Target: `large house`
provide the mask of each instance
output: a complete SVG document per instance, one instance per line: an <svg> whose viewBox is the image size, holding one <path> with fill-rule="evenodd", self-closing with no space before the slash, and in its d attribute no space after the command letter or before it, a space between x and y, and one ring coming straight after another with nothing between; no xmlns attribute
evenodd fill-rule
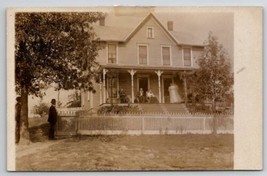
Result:
<svg viewBox="0 0 267 176"><path fill-rule="evenodd" d="M114 102L119 103L119 90L123 89L131 103L137 103L136 99L141 89L145 92L151 90L155 96L158 103L170 103L169 87L172 83L178 86L178 94L184 100L188 97L184 95L190 92L190 87L182 75L191 72L197 68L197 59L203 50L203 42L189 34L180 32L174 28L174 24L179 22L174 20L161 21L158 17L160 14L150 13L144 16L136 16L109 14L98 23L94 28L100 40L102 48L99 52L97 59L101 66L101 81L95 85L96 93L86 92L82 92L82 107L86 109L97 108L103 104Z"/></svg>

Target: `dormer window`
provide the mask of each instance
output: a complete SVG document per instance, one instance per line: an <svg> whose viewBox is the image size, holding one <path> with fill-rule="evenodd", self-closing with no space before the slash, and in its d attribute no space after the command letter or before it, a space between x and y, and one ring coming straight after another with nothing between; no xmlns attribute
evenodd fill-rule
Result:
<svg viewBox="0 0 267 176"><path fill-rule="evenodd" d="M147 30L147 38L152 39L154 38L154 28L152 27L148 27Z"/></svg>
<svg viewBox="0 0 267 176"><path fill-rule="evenodd" d="M117 63L117 45L115 44L108 44L108 62L109 64L113 64Z"/></svg>

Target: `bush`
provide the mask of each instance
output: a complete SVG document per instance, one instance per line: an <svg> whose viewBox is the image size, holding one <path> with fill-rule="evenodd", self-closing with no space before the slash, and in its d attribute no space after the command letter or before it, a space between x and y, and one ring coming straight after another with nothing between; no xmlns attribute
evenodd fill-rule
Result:
<svg viewBox="0 0 267 176"><path fill-rule="evenodd" d="M99 114L112 113L116 114L125 113L133 113L137 112L136 113L140 112L140 111L137 106L120 106L117 105L113 106L109 106L101 107L98 111L97 113Z"/></svg>
<svg viewBox="0 0 267 176"><path fill-rule="evenodd" d="M34 108L34 112L32 113L37 114L38 114L42 117L43 117L48 114L49 110L49 106L45 103L41 102L39 105L35 105Z"/></svg>

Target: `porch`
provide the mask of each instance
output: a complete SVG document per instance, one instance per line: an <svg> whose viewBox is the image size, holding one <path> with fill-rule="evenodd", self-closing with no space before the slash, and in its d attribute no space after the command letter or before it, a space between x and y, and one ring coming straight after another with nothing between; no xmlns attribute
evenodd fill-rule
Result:
<svg viewBox="0 0 267 176"><path fill-rule="evenodd" d="M100 104L104 104L107 103L111 104L124 103L142 103L140 104L149 103L155 104L160 103L173 103L172 99L170 99L174 96L170 94L170 86L173 85L177 86L176 91L176 97L177 101L175 103L182 102L187 103L187 95L190 90L190 86L187 85L186 74L191 74L194 69L192 68L184 68L162 67L133 67L108 65L103 68L100 83ZM148 93L153 95L150 98L148 95Z"/></svg>

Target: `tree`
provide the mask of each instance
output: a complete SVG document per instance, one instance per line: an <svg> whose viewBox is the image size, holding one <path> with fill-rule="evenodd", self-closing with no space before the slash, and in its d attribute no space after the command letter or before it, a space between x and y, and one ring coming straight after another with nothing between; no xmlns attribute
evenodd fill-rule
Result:
<svg viewBox="0 0 267 176"><path fill-rule="evenodd" d="M217 102L225 102L228 96L226 95L232 94L233 79L233 75L231 69L231 65L230 65L228 56L226 52L221 44L219 44L218 40L210 31L208 38L208 40L204 42L205 47L203 52L198 61L199 68L194 74L189 77L193 85L194 97L196 94L201 101L206 101L211 102L212 106L213 120L213 133L216 133L217 129L216 122L217 114L216 116Z"/></svg>
<svg viewBox="0 0 267 176"><path fill-rule="evenodd" d="M97 37L93 29L92 23L97 21L105 15L99 12L79 13L74 12L68 13L54 13L16 13L15 20L15 78L16 92L22 97L22 108L21 113L22 119L22 126L21 135L22 139L29 139L28 126L28 95L42 96L42 88L52 83L56 83L59 89L80 89L93 90L93 85L92 81L97 75L98 63L94 60L98 54L99 47Z"/></svg>
<svg viewBox="0 0 267 176"><path fill-rule="evenodd" d="M40 116L41 117L45 117L43 116L48 114L49 106L45 103L41 101L39 104L34 106L33 113L35 114L39 114Z"/></svg>
<svg viewBox="0 0 267 176"><path fill-rule="evenodd" d="M75 91L70 95L68 97L68 102L66 104L67 108L76 107L81 107L81 92L80 92L76 90L77 91Z"/></svg>

